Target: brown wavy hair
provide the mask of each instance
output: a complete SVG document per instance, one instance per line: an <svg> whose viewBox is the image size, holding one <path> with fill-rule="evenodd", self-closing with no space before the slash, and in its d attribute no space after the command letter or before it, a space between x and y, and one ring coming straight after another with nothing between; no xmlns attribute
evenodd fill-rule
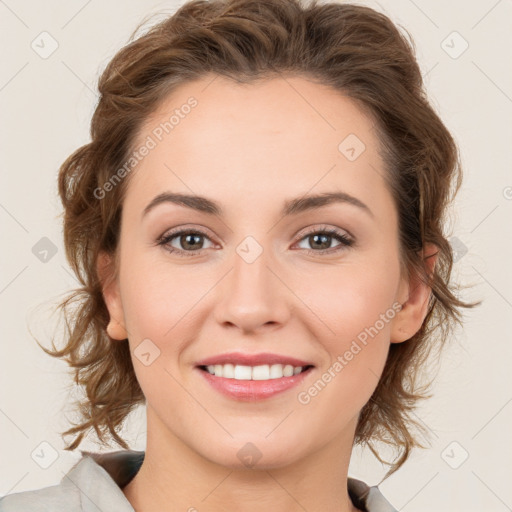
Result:
<svg viewBox="0 0 512 512"><path fill-rule="evenodd" d="M63 228L66 256L80 283L58 306L66 321L66 345L60 350L42 350L55 357L63 358L71 366L75 381L86 397L76 402L81 421L60 435L78 435L66 449L73 451L92 428L104 445L107 433L124 449L130 448L117 433L130 411L146 401L134 373L127 341L112 341L106 331L109 318L96 265L101 251L116 257L123 197L130 178L126 177L100 200L95 192L106 184L128 158L144 121L176 87L211 73L245 83L293 74L333 87L371 115L378 129L387 180L398 211L402 268L410 276L416 274L432 288L428 312L420 330L406 342L391 344L384 371L372 396L360 413L354 443L368 446L380 461L390 466L386 478L404 464L414 446L425 448L418 440L415 429L427 436L423 423L413 416L417 400L425 399L432 382L419 377L429 355L449 339L456 324L462 324L461 308L480 304L464 302L455 295L457 286L451 282L453 251L443 229L449 207L460 186L462 176L457 145L427 99L413 43L407 31L398 29L387 16L365 6L340 3L301 2L297 0L192 0L136 38L140 25L103 71L98 84L100 97L91 121L91 141L72 153L61 166L57 183L63 206ZM433 275L426 272L423 250L426 243L436 244L438 255ZM383 442L398 452L393 462L384 461L373 444Z"/></svg>

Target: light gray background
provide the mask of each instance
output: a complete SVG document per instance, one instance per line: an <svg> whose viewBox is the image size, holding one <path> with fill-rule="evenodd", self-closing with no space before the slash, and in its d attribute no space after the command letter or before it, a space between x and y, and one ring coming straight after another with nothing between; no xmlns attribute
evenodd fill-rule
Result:
<svg viewBox="0 0 512 512"><path fill-rule="evenodd" d="M460 145L466 178L454 208L449 228L463 252L453 272L461 282L475 285L463 293L465 299L483 298L483 305L466 314L466 322L444 354L432 398L418 409L418 417L431 429L432 447L416 451L403 468L379 486L392 505L404 511L512 511L511 467L512 453L511 427L512 407L510 321L512 311L511 238L512 181L510 149L512 138L512 74L510 66L512 4L510 0L455 1L385 0L363 3L384 12L413 35L431 101ZM72 151L89 140L89 122L97 99L95 87L100 72L144 17L158 11L173 12L179 3L132 0L122 2L85 2L0 0L2 67L0 71L1 138L1 167L0 212L3 247L1 252L0 301L2 316L2 341L0 394L0 495L56 484L80 456L64 451L59 432L68 427L64 414L68 409L70 384L65 364L44 354L33 340L28 328L46 345L56 322L50 313L53 300L77 285L66 263L61 239L60 206L56 189L57 168ZM376 485L386 472L371 453L355 450L349 474ZM144 449L145 430L143 409L138 410L127 425L126 438L134 449ZM44 60L30 45L50 48L50 38L39 35L46 30L59 45L55 52ZM45 236L56 246L56 255L34 254L33 248ZM81 444L80 449L100 450L93 440Z"/></svg>

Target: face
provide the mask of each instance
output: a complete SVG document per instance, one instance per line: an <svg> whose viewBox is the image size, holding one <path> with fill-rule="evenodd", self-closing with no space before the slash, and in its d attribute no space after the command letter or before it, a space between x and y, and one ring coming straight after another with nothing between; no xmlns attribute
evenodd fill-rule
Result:
<svg viewBox="0 0 512 512"><path fill-rule="evenodd" d="M391 344L407 340L422 324L426 296L400 276L397 211L383 177L385 172L374 124L351 100L336 91L303 78L274 79L255 85L243 85L212 76L183 86L171 94L141 129L136 147L150 147L130 177L123 205L118 279L103 293L112 318L120 327L119 340L128 337L136 375L147 401L148 444L178 443L209 461L231 467L241 467L243 450L253 450L261 465L271 468L289 464L325 448L352 442L358 415L376 387ZM297 358L313 366L305 373L281 379L294 385L267 395L269 381L230 380L234 394L227 395L211 383L216 379L197 366L201 360L233 352L252 355L264 353ZM168 200L152 201L163 193L201 196L216 204L200 210ZM306 201L309 195L338 194L338 201Z"/></svg>

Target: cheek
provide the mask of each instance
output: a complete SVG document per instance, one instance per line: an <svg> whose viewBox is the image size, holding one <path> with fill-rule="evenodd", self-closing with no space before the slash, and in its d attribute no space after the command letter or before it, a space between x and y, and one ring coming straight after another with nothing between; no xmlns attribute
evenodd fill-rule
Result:
<svg viewBox="0 0 512 512"><path fill-rule="evenodd" d="M336 270L330 269L329 279L319 277L316 281L321 287L309 287L307 293L307 303L323 322L316 322L315 333L323 350L327 351L330 367L338 360L344 367L343 371L347 378L353 375L365 380L369 377L376 381L383 368L389 347L391 328L399 307L395 298L399 277L399 261L387 262L382 259L367 265L354 265L342 267ZM311 274L308 280L315 280Z"/></svg>
<svg viewBox="0 0 512 512"><path fill-rule="evenodd" d="M170 271L169 262L160 254L158 258L146 256L134 253L127 255L121 265L121 275L123 306L127 328L134 338L154 338L155 343L171 336L188 324L194 315L191 309L208 288L205 284L204 274L200 272L194 272L176 266L174 270Z"/></svg>
<svg viewBox="0 0 512 512"><path fill-rule="evenodd" d="M331 332L331 339L341 339L346 340L354 338L361 332L373 325L387 312L389 316L394 317L395 311L392 306L394 302L399 281L399 270L398 261L388 264L383 261L373 263L341 266L337 269L332 269L323 276L316 276L317 287L309 286L305 292L308 304L312 304ZM378 321L379 331L389 332L390 322L383 325ZM315 276L311 275L307 278L310 283L315 282Z"/></svg>
<svg viewBox="0 0 512 512"><path fill-rule="evenodd" d="M317 378L310 386L303 389L297 400L308 413L309 421L318 421L318 428L327 428L320 419L331 418L328 428L333 435L352 418L356 416L371 397L379 381L389 351L390 329L397 312L397 304L395 300L395 292L398 276L398 265L395 271L391 265L386 273L375 267L358 269L354 266L338 272L331 272L329 281L323 280L324 286L308 292L308 304L321 318L322 322L316 321L309 326L314 333L320 349L326 353L326 362L317 374Z"/></svg>
<svg viewBox="0 0 512 512"><path fill-rule="evenodd" d="M201 278L197 273L187 272L178 267L175 271L170 271L169 264L162 256L157 260L146 253L133 251L132 253L126 252L121 260L120 276L124 315L127 329L135 374L148 403L154 406L162 401L166 401L169 406L182 396L182 389L175 379L180 380L176 368L190 335L194 328L195 319L193 306L204 292L201 286ZM162 389L166 389L168 393L162 393Z"/></svg>

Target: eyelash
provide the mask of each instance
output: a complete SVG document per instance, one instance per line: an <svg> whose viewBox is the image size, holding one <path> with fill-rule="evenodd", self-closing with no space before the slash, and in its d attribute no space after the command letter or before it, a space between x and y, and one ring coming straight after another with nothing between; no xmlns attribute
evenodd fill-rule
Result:
<svg viewBox="0 0 512 512"><path fill-rule="evenodd" d="M300 242L309 236L316 234L328 235L336 239L340 242L340 245L334 248L318 250L305 249L306 253L312 255L337 253L350 247L354 244L354 240L335 228L313 228L304 234L299 241ZM197 251L185 251L174 248L170 248L168 244L175 238L184 235L201 235L209 239L208 235L201 230L195 229L184 229L180 230L172 231L161 236L157 241L157 245L164 246L166 250L181 257L191 257L199 255L206 249L201 249Z"/></svg>

